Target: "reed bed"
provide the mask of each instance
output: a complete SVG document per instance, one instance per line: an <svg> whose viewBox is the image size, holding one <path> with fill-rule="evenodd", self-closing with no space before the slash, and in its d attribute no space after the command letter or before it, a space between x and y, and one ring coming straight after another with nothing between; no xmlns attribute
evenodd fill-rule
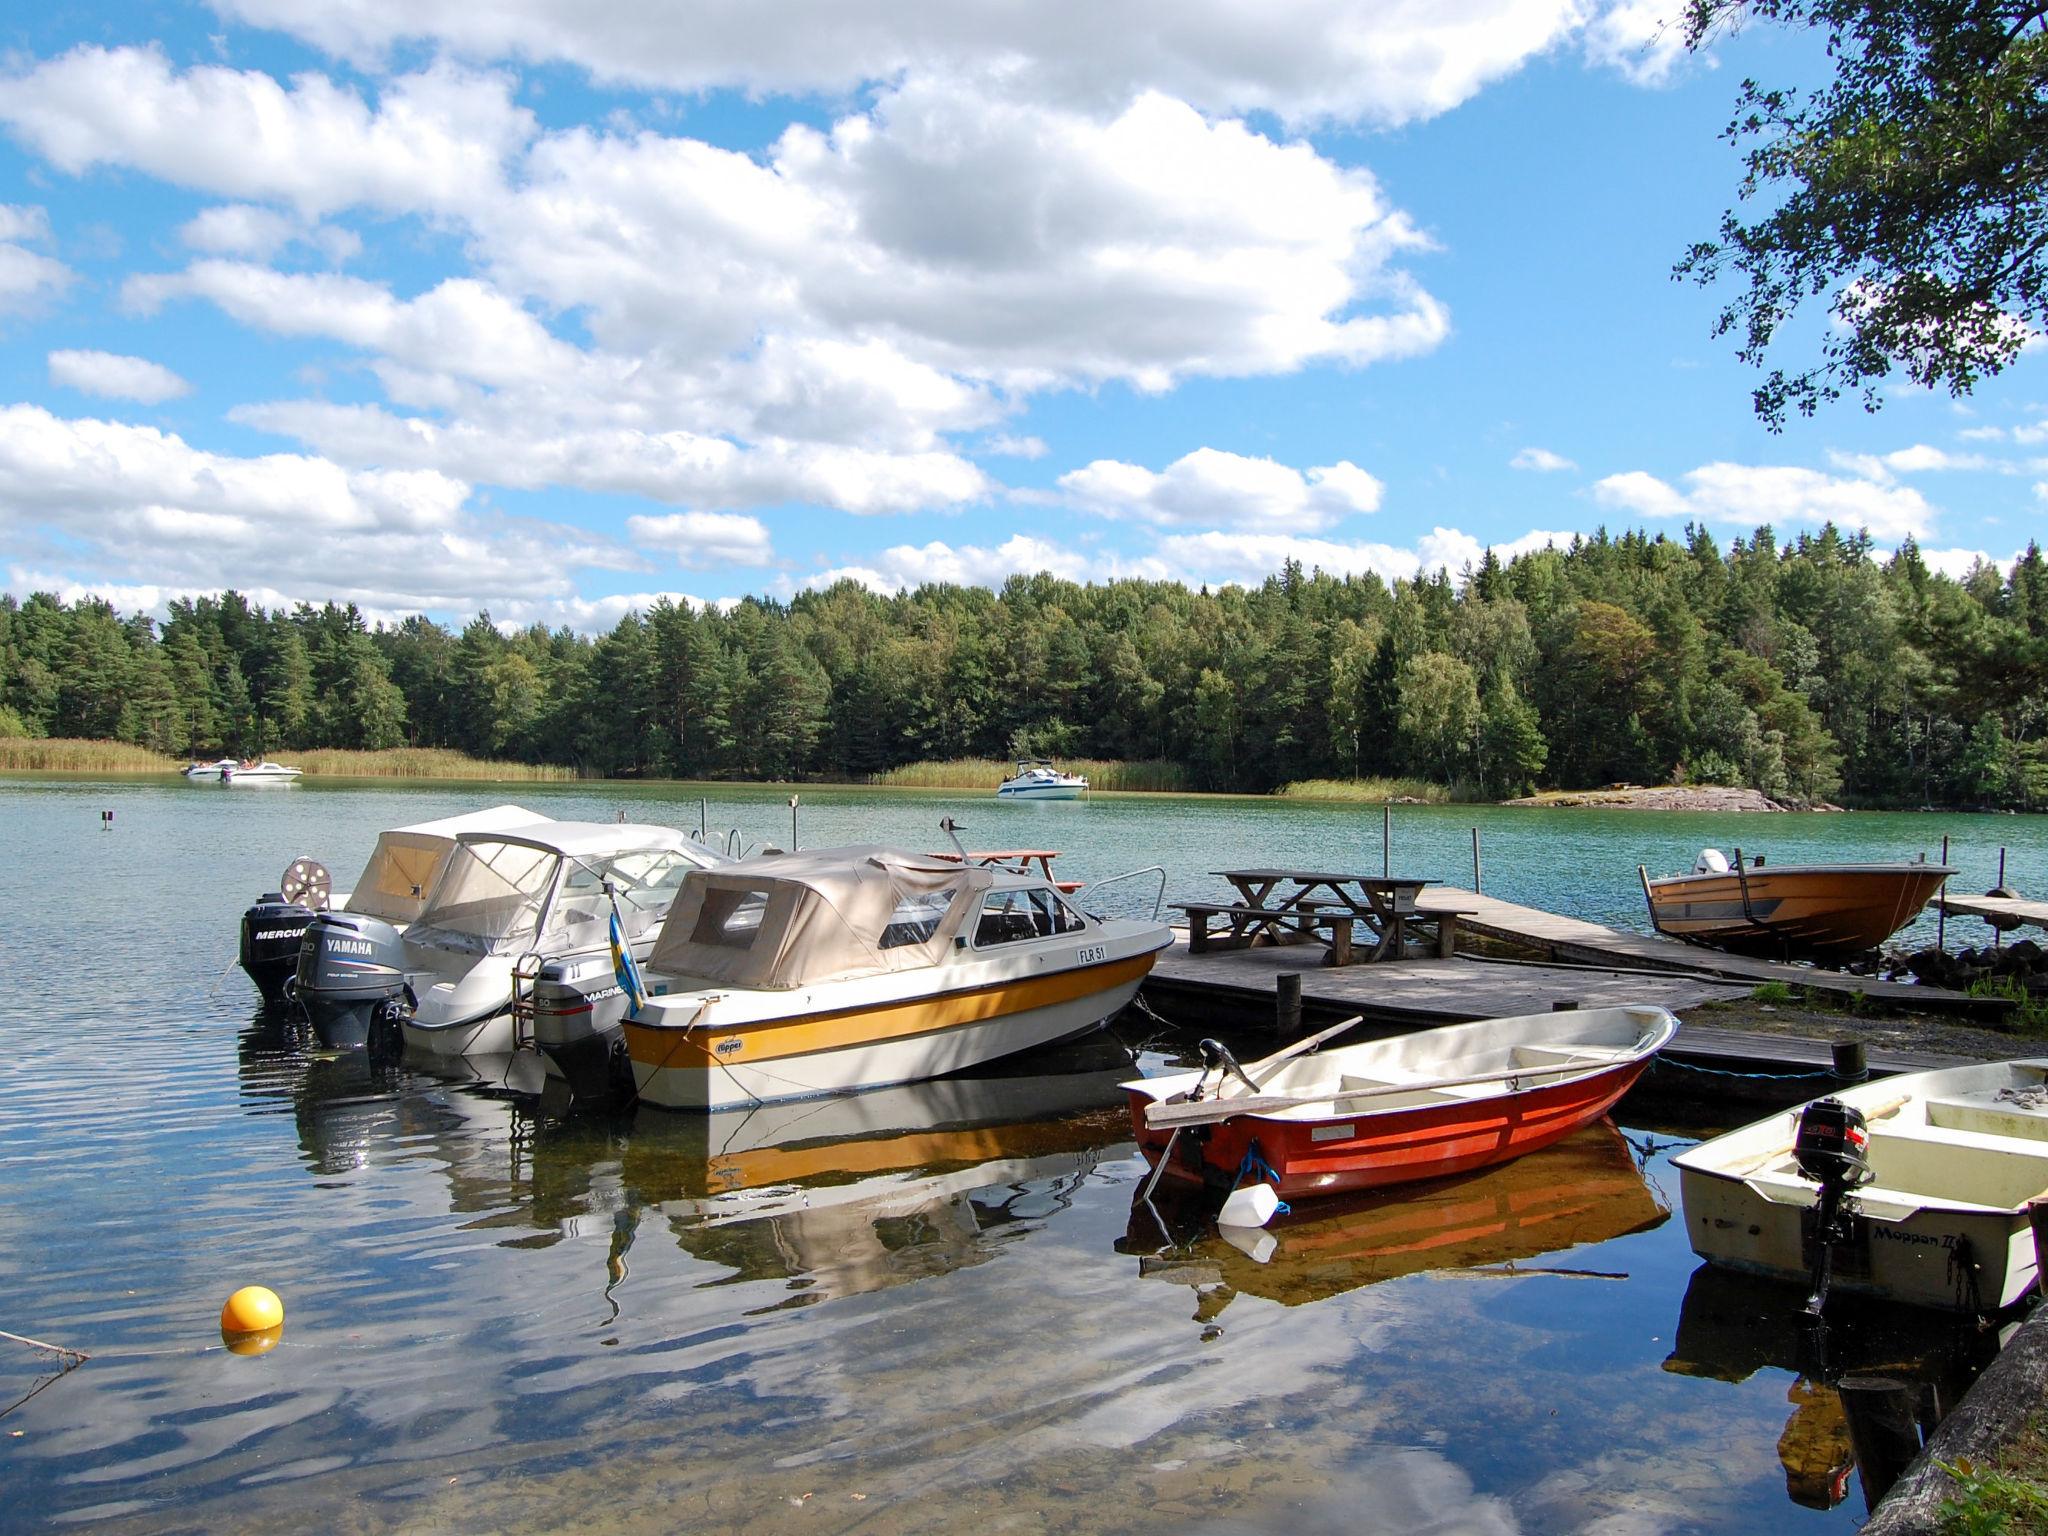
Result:
<svg viewBox="0 0 2048 1536"><path fill-rule="evenodd" d="M1324 802L1359 803L1378 803L1407 800L1433 804L1450 803L1454 798L1449 787L1416 778L1375 777L1349 780L1318 779L1290 782L1277 793L1284 798Z"/></svg>
<svg viewBox="0 0 2048 1536"><path fill-rule="evenodd" d="M318 749L285 754L277 759L301 768L307 776L332 777L481 780L486 781L557 781L577 779L577 771L567 766L478 759L450 749L396 748L377 751Z"/></svg>
<svg viewBox="0 0 2048 1536"><path fill-rule="evenodd" d="M928 789L983 789L991 791L1015 773L1015 760L977 759L915 762L872 775L869 782L879 785ZM1092 791L1182 792L1190 788L1187 772L1181 765L1165 760L1133 760L1061 759L1057 766L1064 772L1087 776Z"/></svg>
<svg viewBox="0 0 2048 1536"><path fill-rule="evenodd" d="M0 737L0 771L143 774L176 772L184 766L184 762L139 746L112 741L85 739Z"/></svg>

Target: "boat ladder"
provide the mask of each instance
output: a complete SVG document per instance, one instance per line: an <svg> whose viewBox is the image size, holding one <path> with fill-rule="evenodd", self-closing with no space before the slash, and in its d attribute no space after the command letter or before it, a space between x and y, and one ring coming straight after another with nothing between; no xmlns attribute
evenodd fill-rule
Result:
<svg viewBox="0 0 2048 1536"><path fill-rule="evenodd" d="M537 981L547 958L538 951L530 951L518 958L512 969L512 1002L511 1011L513 1048L517 1050L535 1044L535 994Z"/></svg>

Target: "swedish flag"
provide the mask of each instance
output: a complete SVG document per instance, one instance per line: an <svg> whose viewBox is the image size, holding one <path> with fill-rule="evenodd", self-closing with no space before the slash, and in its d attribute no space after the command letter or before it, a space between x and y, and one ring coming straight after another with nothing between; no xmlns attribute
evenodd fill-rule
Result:
<svg viewBox="0 0 2048 1536"><path fill-rule="evenodd" d="M615 976L628 1000L628 1013L635 1013L646 1000L646 990L636 963L625 938L617 909L614 904L609 920L609 941Z"/></svg>

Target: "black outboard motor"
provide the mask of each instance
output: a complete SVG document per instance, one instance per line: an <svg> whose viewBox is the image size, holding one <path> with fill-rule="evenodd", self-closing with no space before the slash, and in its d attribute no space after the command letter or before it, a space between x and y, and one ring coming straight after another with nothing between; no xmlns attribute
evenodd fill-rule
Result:
<svg viewBox="0 0 2048 1536"><path fill-rule="evenodd" d="M312 908L287 899L280 891L262 894L257 903L243 913L240 930L239 963L259 989L266 1004L275 1004L284 999L286 986L297 968L302 934L316 914Z"/></svg>
<svg viewBox="0 0 2048 1536"><path fill-rule="evenodd" d="M630 1103L636 1090L622 1023L627 1006L623 988L616 983L608 966L586 978L580 973L593 969L586 961L554 959L540 967L531 989L534 1044L552 1063L571 1092L571 1102L580 1108L615 1109ZM548 1111L551 1096L544 1090L543 1111Z"/></svg>
<svg viewBox="0 0 2048 1536"><path fill-rule="evenodd" d="M323 1046L330 1049L393 1048L400 1042L399 1027L417 1004L406 977L404 947L397 927L379 919L343 911L314 915L302 938L292 996L305 1010Z"/></svg>
<svg viewBox="0 0 2048 1536"><path fill-rule="evenodd" d="M1833 1097L1816 1100L1801 1110L1793 1149L1800 1174L1820 1186L1809 1237L1811 1287L1807 1313L1819 1317L1827 1298L1836 1248L1851 1239L1853 1212L1844 1207L1844 1195L1869 1183L1874 1175L1868 1156L1869 1137L1866 1119L1859 1110Z"/></svg>

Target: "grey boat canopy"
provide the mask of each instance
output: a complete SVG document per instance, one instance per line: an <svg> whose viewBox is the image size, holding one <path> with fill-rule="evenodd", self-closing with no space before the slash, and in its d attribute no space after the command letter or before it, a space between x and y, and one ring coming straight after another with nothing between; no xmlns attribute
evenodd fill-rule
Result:
<svg viewBox="0 0 2048 1536"><path fill-rule="evenodd" d="M499 831L549 822L550 818L509 803L470 813L388 830L381 833L360 878L346 900L344 910L376 917L403 928L418 918L461 833Z"/></svg>
<svg viewBox="0 0 2048 1536"><path fill-rule="evenodd" d="M982 893L996 883L996 872L877 845L853 846L773 856L686 875L647 965L651 972L753 989L785 990L820 982L933 966L943 957Z"/></svg>

